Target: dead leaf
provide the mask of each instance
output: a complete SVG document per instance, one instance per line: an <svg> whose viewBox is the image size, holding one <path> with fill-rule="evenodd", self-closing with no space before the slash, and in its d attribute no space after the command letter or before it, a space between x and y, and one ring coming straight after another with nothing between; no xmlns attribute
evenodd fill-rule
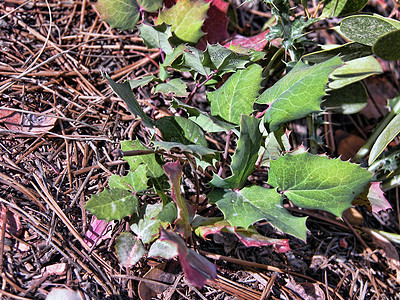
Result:
<svg viewBox="0 0 400 300"><path fill-rule="evenodd" d="M43 270L45 272L49 275L62 275L66 272L67 266L67 264L65 263L56 263L58 264L53 264L45 267Z"/></svg>
<svg viewBox="0 0 400 300"><path fill-rule="evenodd" d="M176 270L178 266L173 262L169 264L165 262L154 267L145 274L143 278L151 279L168 284L172 284L175 280L176 275L173 274L166 269L171 270L169 271ZM139 299L144 300L151 299L164 292L168 287L167 285L163 285L155 283L154 284L149 282L141 281L138 287ZM171 265L175 265L172 269Z"/></svg>
<svg viewBox="0 0 400 300"><path fill-rule="evenodd" d="M10 130L22 131L26 132L35 133L45 133L53 128L57 119L43 115L29 114L22 114L18 112L7 110L0 110L0 121Z"/></svg>
<svg viewBox="0 0 400 300"><path fill-rule="evenodd" d="M297 283L291 280L286 284L286 287L290 289L294 292L304 300L324 300L326 299L324 291L321 288L318 283L308 283L310 282Z"/></svg>
<svg viewBox="0 0 400 300"><path fill-rule="evenodd" d="M0 216L0 236L2 236L1 229L2 227L3 229L3 222L6 222L6 230L5 237L9 238L13 237L11 235L7 233L7 231L11 233L14 236L19 237L22 233L23 228L22 227L20 220L20 218L6 208L5 206L1 205Z"/></svg>
<svg viewBox="0 0 400 300"><path fill-rule="evenodd" d="M360 226L362 225L364 220L362 215L358 210L353 207L351 207L349 208L343 212L343 217L344 217L348 220L350 224L354 225L358 225Z"/></svg>
<svg viewBox="0 0 400 300"><path fill-rule="evenodd" d="M341 159L344 161L348 160L354 157L359 149L364 145L366 141L362 138L356 135L352 134L350 134L350 135L340 141L338 148L338 154L341 155Z"/></svg>

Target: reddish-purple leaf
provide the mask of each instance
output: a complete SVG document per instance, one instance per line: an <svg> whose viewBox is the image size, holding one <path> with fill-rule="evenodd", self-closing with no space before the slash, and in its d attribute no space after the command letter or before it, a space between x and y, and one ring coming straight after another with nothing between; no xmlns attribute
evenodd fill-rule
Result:
<svg viewBox="0 0 400 300"><path fill-rule="evenodd" d="M266 237L259 234L254 230L247 230L234 228L234 232L241 242L247 247L252 247L273 246L274 250L279 253L283 253L290 250L289 241L288 239L275 239Z"/></svg>
<svg viewBox="0 0 400 300"><path fill-rule="evenodd" d="M204 22L201 30L207 34L201 40L205 45L208 41L209 44L214 44L223 41L229 37L227 30L229 19L226 14L229 6L229 3L222 0L206 0L207 3L211 3L207 13L208 18Z"/></svg>
<svg viewBox="0 0 400 300"><path fill-rule="evenodd" d="M177 207L178 216L175 222L178 228L178 231L186 238L191 237L191 227L189 221L189 211L188 206L186 202L182 197L180 190L180 183L183 167L177 160L176 162L172 163L166 163L163 167L166 174L169 178L172 191L171 190L171 195Z"/></svg>
<svg viewBox="0 0 400 300"><path fill-rule="evenodd" d="M163 2L166 8L169 8L176 4L177 0L164 0Z"/></svg>
<svg viewBox="0 0 400 300"><path fill-rule="evenodd" d="M94 244L95 245L101 241L106 239L111 238L111 233L115 223L114 221L108 222L105 220L98 220L94 215L91 220L89 228L85 236L85 241L91 248Z"/></svg>
<svg viewBox="0 0 400 300"><path fill-rule="evenodd" d="M215 280L217 277L216 266L209 261L207 259L196 252L186 247L185 242L175 232L167 231L160 227L161 234L159 239L170 241L178 246L178 256L184 273L186 278L189 282L197 287L202 287L210 280Z"/></svg>
<svg viewBox="0 0 400 300"><path fill-rule="evenodd" d="M252 247L273 246L274 250L279 253L282 253L290 250L288 239L275 239L266 237L259 234L255 229L250 229L238 228L229 225L229 223L225 220L209 225L203 226L199 226L196 230L196 234L204 238L210 234L220 234L222 230L222 232L227 232L235 234L238 238L240 242L244 244L247 247Z"/></svg>
<svg viewBox="0 0 400 300"><path fill-rule="evenodd" d="M235 34L230 42L225 44L224 46L229 49L231 45L234 46L240 46L246 48L253 49L257 51L261 51L265 46L268 42L265 38L268 33L269 33L269 29L257 35L250 37L245 37L238 34Z"/></svg>
<svg viewBox="0 0 400 300"><path fill-rule="evenodd" d="M376 213L380 211L390 209L392 208L390 204L385 197L383 192L380 187L380 182L372 182L370 188L369 187L368 199L370 202L372 206L372 211Z"/></svg>

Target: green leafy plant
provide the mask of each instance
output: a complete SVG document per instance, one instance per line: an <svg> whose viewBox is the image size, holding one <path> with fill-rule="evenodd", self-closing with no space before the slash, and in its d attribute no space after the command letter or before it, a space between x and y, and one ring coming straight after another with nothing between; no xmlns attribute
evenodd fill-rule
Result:
<svg viewBox="0 0 400 300"><path fill-rule="evenodd" d="M203 238L212 233L228 232L234 234L247 246L273 245L276 251L283 252L289 250L288 239L271 239L257 233L257 221L264 220L283 232L306 241L306 217L295 217L285 209L284 202L289 201L300 208L325 210L339 217L349 208L357 195L374 207L385 207L383 193L360 193L373 187L374 192L381 189L370 181L379 181L387 165L398 162L399 152L395 151L380 160L379 167L372 165L399 131L399 97L390 102L392 110L355 158L359 163L371 150L369 171L357 164L319 154L315 120L329 106L342 113L356 113L366 105L367 95L361 80L383 71L372 53L385 59L399 59L397 51L388 51L399 47L399 22L376 15L354 15L344 18L336 30L351 41L343 45L317 48L305 55L306 48L312 43L305 35L312 25L324 19L357 13L367 1L328 0L319 18L310 16L304 0L304 15L295 17L288 0L264 0L271 8L276 20L266 37L269 41L279 38L282 42L280 47L271 46L260 51L239 46L225 47L219 44L207 43L203 50L195 47L207 30L205 23L207 12L222 1L178 0L176 5L160 11L153 26L143 22L138 26L143 41L150 48L159 48L163 55L158 77L151 75L119 83L107 78L114 92L126 102L129 110L143 122L153 136L147 140L124 141L118 154L129 163L130 169L125 177L114 175L109 179L109 188L92 197L85 208L98 218L108 221L130 216L131 232L125 232L117 238L116 249L121 262L126 267L130 267L145 255L169 258L178 255L188 280L199 287L216 277L216 270L186 244L193 232ZM135 27L140 13L157 11L161 6L160 1L122 1L100 0L99 9L111 25L123 29ZM172 115L153 120L141 108L133 91L141 86L152 84L154 93L170 96ZM310 153L303 147L292 150L289 135L285 130L287 122L307 117L310 136ZM207 196L209 205L216 205L222 213L218 216L198 215L200 191L203 186L212 187ZM202 87L206 87L210 110L204 111L189 104ZM192 179L196 184L196 201L189 201L181 191L182 176ZM211 148L207 138L213 134L225 135L226 145L224 153ZM268 181L251 181L252 174L268 173ZM235 136L238 138L233 156L229 158L228 149ZM142 203L142 194L160 199L154 203ZM184 72L191 74L194 85L189 87L188 80L177 75ZM392 179L398 178L399 168L395 163ZM281 77L271 86L266 85L274 77ZM123 14L116 13L125 6L131 7ZM380 23L379 30L368 30ZM388 46L388 40L393 38L394 43ZM286 62L281 61L284 53ZM212 180L206 179L211 174Z"/></svg>

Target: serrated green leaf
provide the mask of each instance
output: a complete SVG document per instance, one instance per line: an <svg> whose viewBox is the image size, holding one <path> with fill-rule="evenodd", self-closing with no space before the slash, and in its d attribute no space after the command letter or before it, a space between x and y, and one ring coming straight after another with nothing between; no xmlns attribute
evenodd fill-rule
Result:
<svg viewBox="0 0 400 300"><path fill-rule="evenodd" d="M154 89L154 93L162 93L166 95L173 94L178 97L185 97L188 95L186 83L181 79L179 78L174 78L176 79L172 79L165 83L158 84Z"/></svg>
<svg viewBox="0 0 400 300"><path fill-rule="evenodd" d="M155 79L157 78L153 75L148 75L146 76L145 76L131 80L128 80L128 81L130 85L131 90L140 86L142 87L146 85Z"/></svg>
<svg viewBox="0 0 400 300"><path fill-rule="evenodd" d="M141 8L146 11L151 12L156 12L160 9L161 9L163 4L163 0L137 0Z"/></svg>
<svg viewBox="0 0 400 300"><path fill-rule="evenodd" d="M388 60L400 60L400 29L393 31L383 35L378 38L374 44L372 48L373 53L383 59Z"/></svg>
<svg viewBox="0 0 400 300"><path fill-rule="evenodd" d="M146 207L145 213L142 219L139 220L137 224L132 224L130 227L132 231L133 231L142 242L146 244L151 242L156 239L159 233L159 229L161 225L161 221L157 217L164 207L162 203L157 204L148 204Z"/></svg>
<svg viewBox="0 0 400 300"><path fill-rule="evenodd" d="M331 111L338 112L344 114L352 114L356 113L360 111L367 105L368 95L366 90L364 86L361 82L356 82L339 89L330 90L324 98L322 105L323 109L328 109Z"/></svg>
<svg viewBox="0 0 400 300"><path fill-rule="evenodd" d="M187 46L183 54L184 58L184 66L190 69L195 71L204 76L209 76L207 75L211 74L211 70L204 61L205 59L203 51L200 50L194 47L188 46Z"/></svg>
<svg viewBox="0 0 400 300"><path fill-rule="evenodd" d="M372 50L371 46L364 45L359 43L352 42L340 46L338 45L332 48L326 49L319 51L313 52L302 57L302 60L311 63L320 63L337 56L340 56L343 61L345 62L359 58L372 55Z"/></svg>
<svg viewBox="0 0 400 300"><path fill-rule="evenodd" d="M271 104L265 115L265 120L269 125L271 132L279 129L280 125L286 122L307 116L309 113L321 110L320 106L322 97L325 96L325 85L327 84L330 73L336 68L342 65L341 59L337 56L325 62L311 66L309 66L300 61L296 65L288 74L278 81L275 85L263 92L256 102L262 104Z"/></svg>
<svg viewBox="0 0 400 300"><path fill-rule="evenodd" d="M109 77L106 77L114 92L127 104L128 110L132 112L135 116L139 116L141 118L144 125L151 128L153 127L155 122L151 119L144 113L136 99L136 98L133 93L130 86L130 83L126 81L123 83L117 83Z"/></svg>
<svg viewBox="0 0 400 300"><path fill-rule="evenodd" d="M170 241L168 241L156 240L151 246L148 253L148 257L159 257L167 259L171 259L177 256L178 254L178 249L177 245Z"/></svg>
<svg viewBox="0 0 400 300"><path fill-rule="evenodd" d="M232 158L231 168L233 175L225 179L221 178L215 174L210 184L216 187L231 189L234 189L242 187L250 174L254 171L256 162L258 158L258 152L261 145L262 135L259 128L260 120L250 116L243 115L241 120L240 129L240 134L235 153Z"/></svg>
<svg viewBox="0 0 400 300"><path fill-rule="evenodd" d="M188 0L179 0L175 5L168 9L166 8L160 12L158 19L156 20L156 24L167 23L165 24L171 25L172 30L178 38L184 41L192 43L197 43L198 41L204 34L201 30L202 25L205 19L209 4L202 0L196 0L192 1Z"/></svg>
<svg viewBox="0 0 400 300"><path fill-rule="evenodd" d="M282 203L283 199L280 194L273 189L268 189L258 186L244 187L241 191L223 190L219 189L212 191L208 196L211 202L216 204L223 213L226 220L233 226L247 228L252 224L256 222L264 219L280 230L305 240L307 229L305 225L306 218L295 217L287 212Z"/></svg>
<svg viewBox="0 0 400 300"><path fill-rule="evenodd" d="M200 145L206 148L208 144L206 140L203 132L201 128L197 124L190 120L179 116L167 116L157 120L156 126L160 131L163 137L164 141L180 143L186 145L193 144Z"/></svg>
<svg viewBox="0 0 400 300"><path fill-rule="evenodd" d="M269 167L270 160L275 160L281 156L283 152L288 152L291 148L289 140L289 132L286 132L282 129L277 130L277 131L269 133L265 138L265 143L262 149L263 153L262 159L260 165Z"/></svg>
<svg viewBox="0 0 400 300"><path fill-rule="evenodd" d="M378 38L385 34L390 32L396 30L396 27L390 22L381 17L368 15L357 15L344 18L341 22L340 27L340 31L349 39L356 42L367 45L372 46L376 42Z"/></svg>
<svg viewBox="0 0 400 300"><path fill-rule="evenodd" d="M359 12L368 2L368 0L326 0L324 3L324 7L323 12L321 17L330 18L343 16Z"/></svg>
<svg viewBox="0 0 400 300"><path fill-rule="evenodd" d="M135 171L138 167L138 166L142 164L146 166L147 176L154 178L160 177L165 174L162 168L156 159L155 154L146 154L148 155L132 156L124 157L123 159L128 162L131 171ZM125 141L121 142L121 151L139 150L148 150L148 148L142 145L139 140L133 140L129 141Z"/></svg>
<svg viewBox="0 0 400 300"><path fill-rule="evenodd" d="M251 61L249 56L236 53L218 44L212 45L207 44L207 53L209 56L211 64L210 67L223 73L226 72L231 72L237 69L241 69L245 68L245 65Z"/></svg>
<svg viewBox="0 0 400 300"><path fill-rule="evenodd" d="M167 67L172 67L173 63L175 68L176 66L177 68L177 64L182 64L182 60L183 54L186 48L186 45L181 44L175 48L171 54L166 55L164 62L160 65L160 69L159 78L162 80L166 80L169 76L169 75L166 70ZM179 63L174 63L177 61Z"/></svg>
<svg viewBox="0 0 400 300"><path fill-rule="evenodd" d="M211 132L209 133L215 132L228 131L232 130L235 134L239 135L239 132L235 128L238 126L223 121L216 118L205 112L204 112L197 108L184 103L176 99L175 98L171 107L178 108L183 108L188 114L190 119L202 128L206 132Z"/></svg>
<svg viewBox="0 0 400 300"><path fill-rule="evenodd" d="M125 268L129 268L133 266L146 254L146 250L140 240L138 240L134 237L132 233L128 232L123 232L117 237L116 242L116 252L121 263Z"/></svg>
<svg viewBox="0 0 400 300"><path fill-rule="evenodd" d="M100 12L102 16L102 19L106 20L109 25L113 28L119 28L122 30L133 29L138 21L140 15L139 11L140 9L139 5L136 0L98 0L97 7Z"/></svg>
<svg viewBox="0 0 400 300"><path fill-rule="evenodd" d="M325 156L319 156L306 153L296 155L286 154L275 161L271 161L268 182L271 186L276 187L290 200L299 207L324 210L332 213L339 217L341 217L343 211L352 206L351 202L363 189L372 177L371 173L357 165L338 159L330 159Z"/></svg>
<svg viewBox="0 0 400 300"><path fill-rule="evenodd" d="M145 44L149 48L159 48L163 50L167 55L171 54L173 52L173 48L169 42L169 38L172 37L171 27L163 23L163 24L156 26L151 26L144 23L137 27L140 32L140 36Z"/></svg>
<svg viewBox="0 0 400 300"><path fill-rule="evenodd" d="M211 104L210 108L212 116L218 116L227 121L236 124L240 122L241 115L250 115L253 111L253 105L259 93L262 76L261 77L262 69L258 64L253 64L244 70L240 70L233 74L220 88L215 91L207 93L207 97Z"/></svg>
<svg viewBox="0 0 400 300"><path fill-rule="evenodd" d="M147 167L144 165L139 165L135 171L129 171L127 176L122 177L114 174L110 176L108 185L112 189L118 188L120 189L133 190L134 192L138 192L143 191L147 189L147 175L146 177Z"/></svg>
<svg viewBox="0 0 400 300"><path fill-rule="evenodd" d="M373 147L372 147L368 161L369 165L371 165L376 159L385 149L390 142L400 133L400 113L393 118L381 133L376 140Z"/></svg>
<svg viewBox="0 0 400 300"><path fill-rule="evenodd" d="M133 214L137 212L138 206L138 201L135 195L129 192L125 189L105 189L100 193L92 196L85 206L85 209L97 217L97 219L109 221L114 220L120 220L125 217Z"/></svg>
<svg viewBox="0 0 400 300"><path fill-rule="evenodd" d="M333 71L330 76L331 81L328 85L330 89L338 89L350 84L364 79L370 76L377 74L383 73L383 70L379 62L372 56L355 59L347 62L342 66Z"/></svg>

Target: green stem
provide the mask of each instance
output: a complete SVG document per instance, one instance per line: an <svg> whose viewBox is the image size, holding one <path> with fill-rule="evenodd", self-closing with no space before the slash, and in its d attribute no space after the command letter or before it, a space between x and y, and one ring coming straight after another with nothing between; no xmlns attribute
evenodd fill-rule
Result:
<svg viewBox="0 0 400 300"><path fill-rule="evenodd" d="M400 97L399 97L391 110L378 125L373 132L366 142L359 150L356 154L353 159L353 161L358 162L360 162L362 158L366 157L370 152L370 151L376 140L389 123L400 111Z"/></svg>
<svg viewBox="0 0 400 300"><path fill-rule="evenodd" d="M315 154L319 153L318 152L318 150L317 135L315 125L314 113L309 116L307 116L306 121L307 119L307 124L309 136L310 146L310 153Z"/></svg>

